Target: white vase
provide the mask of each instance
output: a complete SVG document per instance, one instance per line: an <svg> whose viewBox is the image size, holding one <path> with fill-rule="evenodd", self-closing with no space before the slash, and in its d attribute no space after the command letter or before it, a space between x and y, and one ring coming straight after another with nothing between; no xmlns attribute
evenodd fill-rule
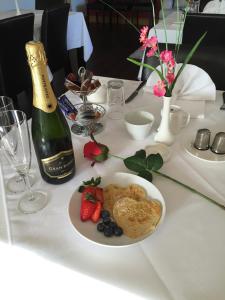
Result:
<svg viewBox="0 0 225 300"><path fill-rule="evenodd" d="M161 122L157 132L154 139L157 142L162 143L167 145L171 145L174 141L175 138L173 134L170 129L170 106L172 97L165 97L164 95L163 100L163 106L161 116Z"/></svg>

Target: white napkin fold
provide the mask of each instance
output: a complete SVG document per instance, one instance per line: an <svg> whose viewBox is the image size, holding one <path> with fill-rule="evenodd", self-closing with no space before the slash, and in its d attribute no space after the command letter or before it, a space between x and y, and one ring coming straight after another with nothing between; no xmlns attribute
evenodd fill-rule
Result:
<svg viewBox="0 0 225 300"><path fill-rule="evenodd" d="M225 14L225 0L215 0L208 2L204 8L203 11L203 13L210 13Z"/></svg>
<svg viewBox="0 0 225 300"><path fill-rule="evenodd" d="M202 69L194 65L187 64L182 72L178 78L172 93L174 100L210 100L214 101L216 98L216 89L215 85L208 74ZM147 89L153 91L153 86L158 82L159 78L158 74L154 70L150 75L147 81ZM178 64L177 63L175 73L176 75L182 64ZM161 67L159 66L156 68L158 69Z"/></svg>

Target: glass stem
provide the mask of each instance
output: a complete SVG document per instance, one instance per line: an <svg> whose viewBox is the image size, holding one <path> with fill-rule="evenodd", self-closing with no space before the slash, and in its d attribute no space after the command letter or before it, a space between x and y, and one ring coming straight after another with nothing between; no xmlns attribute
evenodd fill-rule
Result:
<svg viewBox="0 0 225 300"><path fill-rule="evenodd" d="M25 186L27 192L29 196L29 201L35 200L34 199L34 195L31 189L31 185L29 179L28 174L21 174L21 176L23 179Z"/></svg>

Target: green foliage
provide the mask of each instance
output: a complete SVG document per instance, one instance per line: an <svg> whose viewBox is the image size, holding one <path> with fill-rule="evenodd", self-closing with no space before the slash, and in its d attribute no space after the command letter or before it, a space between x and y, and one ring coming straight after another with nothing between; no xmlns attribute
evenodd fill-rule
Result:
<svg viewBox="0 0 225 300"><path fill-rule="evenodd" d="M146 179L151 182L152 180L152 176L151 171L155 171L160 169L161 168L163 164L163 160L160 154L151 154L146 157L146 153L145 150L141 150L136 152L134 156L131 156L123 160L125 165L128 169L137 173L137 175L142 177Z"/></svg>

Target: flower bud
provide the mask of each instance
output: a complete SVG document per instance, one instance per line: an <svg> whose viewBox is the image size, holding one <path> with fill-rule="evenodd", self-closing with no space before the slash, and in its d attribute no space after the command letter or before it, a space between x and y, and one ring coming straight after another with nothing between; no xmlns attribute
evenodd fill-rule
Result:
<svg viewBox="0 0 225 300"><path fill-rule="evenodd" d="M100 162L105 161L108 157L109 148L106 145L98 143L95 141L90 141L84 145L84 147L83 151L84 157L96 162Z"/></svg>

